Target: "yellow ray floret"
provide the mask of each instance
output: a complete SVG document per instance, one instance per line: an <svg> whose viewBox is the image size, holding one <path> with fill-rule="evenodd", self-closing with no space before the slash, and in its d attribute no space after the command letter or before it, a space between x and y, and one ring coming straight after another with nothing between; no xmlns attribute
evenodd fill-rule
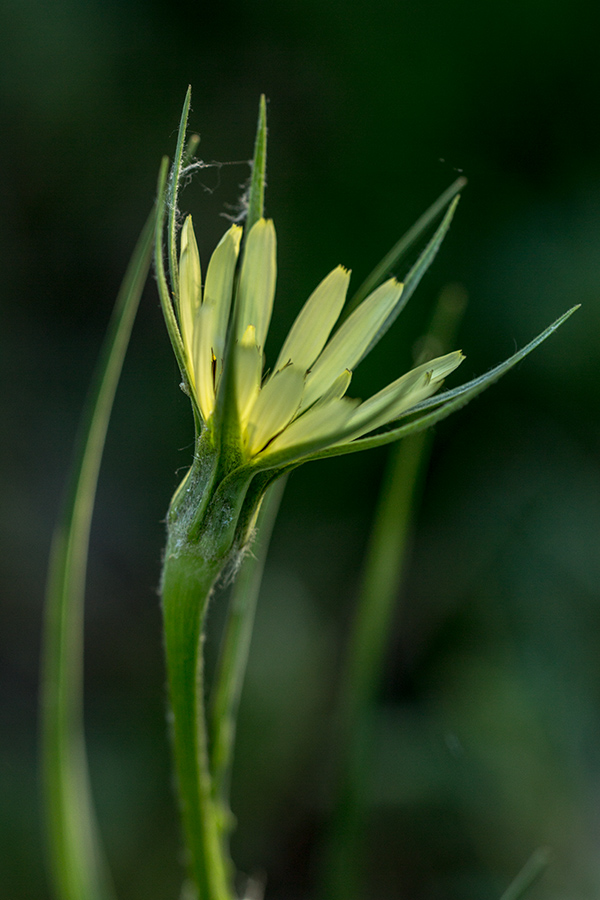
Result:
<svg viewBox="0 0 600 900"><path fill-rule="evenodd" d="M242 233L242 227L234 225L226 232L213 253L207 271L205 288L202 292L200 259L191 216L187 216L182 228L180 251L179 315L182 340L185 350L189 385L196 398L205 422L213 412L215 401L215 385L221 373L224 344L230 312L234 279Z"/></svg>
<svg viewBox="0 0 600 900"><path fill-rule="evenodd" d="M179 317L188 368L188 380L205 423L209 425L215 408L229 328L232 332L232 357L238 426L242 454L249 460L264 460L274 454L292 459L304 449L352 440L393 421L433 393L464 358L459 350L416 367L361 404L345 397L354 370L397 312L404 285L391 278L374 290L339 327L335 328L345 302L351 273L339 265L323 279L304 304L283 345L271 374L263 380L264 346L272 314L276 279L276 237L273 222L260 218L247 235L235 288L242 229L234 224L224 236L209 262L205 287L202 295L200 260L190 217L184 223L181 240Z"/></svg>
<svg viewBox="0 0 600 900"><path fill-rule="evenodd" d="M187 216L182 228L180 248L180 287L179 310L181 333L189 368L190 386L193 390L195 385L194 358L193 348L196 314L202 301L200 259L191 216Z"/></svg>
<svg viewBox="0 0 600 900"><path fill-rule="evenodd" d="M342 325L327 344L308 375L305 394L303 398L303 407L308 407L331 386L338 376L347 369L353 371L400 299L403 287L393 277L375 290Z"/></svg>
<svg viewBox="0 0 600 900"><path fill-rule="evenodd" d="M247 237L239 280L237 320L237 335L240 339L249 325L255 326L257 344L263 349L270 322L274 299L276 278L276 239L273 221L261 219L253 227Z"/></svg>
<svg viewBox="0 0 600 900"><path fill-rule="evenodd" d="M306 302L293 325L284 343L275 366L275 372L291 363L307 371L320 354L344 306L351 272L338 265L319 285Z"/></svg>

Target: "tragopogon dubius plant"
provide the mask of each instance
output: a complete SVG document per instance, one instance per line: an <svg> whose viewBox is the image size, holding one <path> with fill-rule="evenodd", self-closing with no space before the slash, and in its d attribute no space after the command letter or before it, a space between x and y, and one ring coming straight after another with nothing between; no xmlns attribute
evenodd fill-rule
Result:
<svg viewBox="0 0 600 900"><path fill-rule="evenodd" d="M213 690L211 716L205 710L202 645L207 607L214 586L227 568L233 574L257 528L265 535L273 520L273 499L286 474L304 462L384 445L423 431L475 397L553 333L574 310L570 310L525 347L486 374L455 388L440 391L443 382L463 361L458 350L418 364L362 403L347 396L354 370L392 324L417 287L448 230L464 180L459 178L396 244L347 303L350 274L338 265L320 282L301 309L275 361L265 366L263 351L274 303L276 275L275 225L263 216L266 157L266 108L262 97L245 220L228 229L210 258L204 280L191 218L178 227L178 191L198 140L186 137L190 95L188 91L182 115L174 163L163 162L159 177L157 205L142 234L120 291L84 417L67 500L55 534L48 582L42 682L42 736L46 818L53 883L58 900L112 900L113 891L98 836L88 779L82 721L83 600L90 524L101 457L112 404L135 313L149 267L153 240L158 285L167 327L193 413L196 433L192 465L170 504L162 584L164 627L175 761L187 855L189 896L204 900L234 900L235 874L228 847L232 818L227 800L236 714L249 641L252 606L242 595L257 594L257 573L241 569L241 592L231 610ZM394 276L403 256L441 218L436 230L400 284Z"/></svg>
<svg viewBox="0 0 600 900"><path fill-rule="evenodd" d="M165 637L176 766L190 872L202 900L229 900L233 895L233 869L227 847L231 820L217 750L223 745L220 722L216 722L209 740L204 710L202 639L206 610L213 587L226 567L234 564L248 544L265 492L274 481L304 462L390 443L431 426L474 397L535 347L563 322L564 316L522 350L490 372L460 387L436 394L445 379L459 366L464 356L457 350L418 365L362 403L347 396L354 370L396 319L433 259L450 225L464 181L458 180L378 266L350 304L345 303L351 274L340 265L326 275L302 307L275 361L265 368L264 347L273 309L276 284L276 234L273 222L263 216L266 158L266 106L261 100L246 219L228 228L209 260L204 279L191 217L184 219L177 248L178 188L186 157L185 136L189 103L189 92L182 116L176 156L168 178L166 161L159 177L156 267L162 307L184 387L191 400L196 432L193 463L171 503L162 584ZM439 214L442 222L403 281L389 276L405 250ZM169 284L165 273L163 237L166 220Z"/></svg>

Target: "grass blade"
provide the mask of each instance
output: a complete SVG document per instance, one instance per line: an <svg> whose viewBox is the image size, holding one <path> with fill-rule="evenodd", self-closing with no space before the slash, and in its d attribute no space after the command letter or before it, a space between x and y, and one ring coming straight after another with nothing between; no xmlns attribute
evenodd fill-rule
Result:
<svg viewBox="0 0 600 900"><path fill-rule="evenodd" d="M502 895L501 900L521 900L532 886L543 874L550 862L551 858L551 852L549 848L539 847L532 855L520 872Z"/></svg>
<svg viewBox="0 0 600 900"><path fill-rule="evenodd" d="M363 358L367 356L371 350L380 340L393 324L408 302L428 269L432 263L449 229L460 197L456 196L452 202L437 230L406 276L402 293L399 303L395 306L390 315L376 334L364 353Z"/></svg>
<svg viewBox="0 0 600 900"><path fill-rule="evenodd" d="M109 900L113 894L100 843L91 798L83 732L83 612L89 536L99 470L113 401L140 298L150 268L155 220L154 211L145 226L132 257L119 293L93 380L81 425L63 513L55 530L49 567L44 631L41 694L41 730L44 797L48 850L55 897L59 900Z"/></svg>

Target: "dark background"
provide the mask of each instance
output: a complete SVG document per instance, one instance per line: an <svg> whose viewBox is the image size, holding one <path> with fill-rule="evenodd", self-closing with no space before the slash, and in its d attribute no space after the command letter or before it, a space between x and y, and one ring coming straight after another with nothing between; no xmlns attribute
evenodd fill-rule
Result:
<svg viewBox="0 0 600 900"><path fill-rule="evenodd" d="M10 900L46 899L39 817L36 736L38 662L45 567L81 405L124 268L151 204L160 156L173 151L184 90L193 84L191 126L201 134L201 158L233 163L251 156L259 93L270 99L268 211L278 226L279 276L271 354L314 285L338 262L353 268L355 286L419 213L462 171L470 179L449 237L401 321L356 376L352 392L363 397L403 371L442 286L462 283L470 299L459 342L467 356L460 379L481 373L522 345L575 302L584 306L562 331L471 406L439 426L382 688L364 843L369 898L496 898L538 845L553 846L553 863L531 898L590 898L599 896L600 583L599 358L600 211L598 5L590 0L314 2L108 2L18 0L3 3L0 30L1 173L0 244L2 307L0 710L0 898ZM105 837L121 900L177 898L181 875L166 733L158 586L165 509L191 453L191 422L151 281L142 302L109 433L93 530L87 608L86 718L92 773ZM314 897L318 840L328 813L327 739L338 667L386 452L309 465L291 477L265 577L242 712L233 796L239 823L233 853L243 872L268 872L267 899ZM249 168L242 163L204 170L185 194L183 206L193 212L204 262L227 224L219 215L237 199Z"/></svg>

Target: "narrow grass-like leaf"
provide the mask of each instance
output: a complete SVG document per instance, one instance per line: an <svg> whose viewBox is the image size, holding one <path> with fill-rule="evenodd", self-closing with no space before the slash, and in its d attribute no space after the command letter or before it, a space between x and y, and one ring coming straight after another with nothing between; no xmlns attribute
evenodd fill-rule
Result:
<svg viewBox="0 0 600 900"><path fill-rule="evenodd" d="M98 836L90 791L83 732L82 685L84 593L90 528L99 470L112 404L139 301L150 266L155 220L154 211L146 224L133 255L120 290L97 367L81 425L64 510L55 531L50 561L46 599L41 695L42 755L45 811L49 858L55 897L59 900L108 900L113 894Z"/></svg>
<svg viewBox="0 0 600 900"><path fill-rule="evenodd" d="M307 455L302 459L318 459L358 452L364 449L382 446L432 426L463 406L500 378L556 331L579 307L579 304L569 310L528 344L509 358L485 374L455 389L424 401L412 410L407 411L406 415L422 411L432 406L438 406L431 412L426 412L407 424L379 434L344 443Z"/></svg>
<svg viewBox="0 0 600 900"><path fill-rule="evenodd" d="M373 435L349 441L352 431L351 426L347 427L346 435L342 432L340 440L334 446L328 446L332 438L330 434L320 435L294 447L292 456L288 450L277 451L257 458L254 464L256 468L265 469L293 466L305 461L342 455L385 445L418 432L435 424L463 406L502 376L558 329L580 306L576 306L568 311L528 344L509 358L485 374L474 379L459 387L423 401L401 415L400 419L419 414L407 424ZM430 412L426 411L432 407L436 407Z"/></svg>
<svg viewBox="0 0 600 900"><path fill-rule="evenodd" d="M393 324L406 305L418 286L421 280L433 261L448 231L460 197L456 196L453 200L444 217L433 236L419 257L406 276L400 302L395 306L386 320L372 340L365 351L362 358L368 355L373 347L377 344Z"/></svg>
<svg viewBox="0 0 600 900"><path fill-rule="evenodd" d="M168 246L170 281L172 291L179 311L179 271L177 255L177 243L176 234L177 230L178 194L182 167L184 163L184 156L188 155L188 150L191 148L186 147L186 135L191 99L191 84L187 90L181 115L175 154L169 178L168 193Z"/></svg>
<svg viewBox="0 0 600 900"><path fill-rule="evenodd" d="M549 848L541 847L535 851L517 876L502 895L500 900L522 900L532 886L543 874L549 865L551 858L551 852Z"/></svg>
<svg viewBox="0 0 600 900"><path fill-rule="evenodd" d="M426 210L414 224L397 242L373 270L361 285L348 304L346 314L350 314L386 277L393 273L404 256L425 233L448 205L467 184L467 179L461 176Z"/></svg>

